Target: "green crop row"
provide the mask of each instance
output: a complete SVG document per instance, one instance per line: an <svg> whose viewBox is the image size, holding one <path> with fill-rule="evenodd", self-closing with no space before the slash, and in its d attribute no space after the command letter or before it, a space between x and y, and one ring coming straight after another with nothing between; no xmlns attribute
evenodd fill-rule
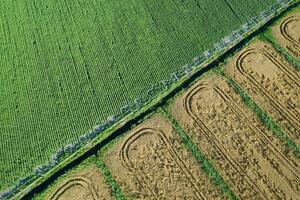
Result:
<svg viewBox="0 0 300 200"><path fill-rule="evenodd" d="M289 148L291 148L297 157L300 157L300 146L293 141L277 123L263 110L256 104L253 100L236 82L230 78L226 77L227 80L232 87L242 98L245 104L255 112L258 116L263 124L265 124L267 128L268 128L279 138L284 141Z"/></svg>
<svg viewBox="0 0 300 200"><path fill-rule="evenodd" d="M235 200L239 199L238 198L230 188L230 187L223 179L219 173L215 168L211 162L205 156L184 130L173 117L166 108L163 111L164 116L165 116L172 122L173 126L182 139L185 145L193 155L199 163L202 168L207 175L213 182L216 186L220 188L224 194L225 195L230 199Z"/></svg>
<svg viewBox="0 0 300 200"><path fill-rule="evenodd" d="M77 146L83 140L87 138L81 136L101 123L110 120L109 116L119 115L120 111L129 112L127 105L142 97L147 96L146 100L158 91L151 86L160 86L161 80L167 80L195 57L202 55L210 57L220 46L213 46L229 35L242 37L239 33L233 31L241 28L251 17L260 16L262 11L278 4L277 0L226 0L164 1L150 0L134 1L130 0L116 1L56 1L52 0L42 1L14 1L4 0L0 7L0 64L1 68L0 79L0 112L0 132L1 136L0 149L0 192L14 185L19 186L12 191L18 191L23 185L18 182L22 177L31 177L34 168L40 175L52 169L46 164L59 149L65 149L69 143ZM245 26L243 30L248 30L250 26Z"/></svg>
<svg viewBox="0 0 300 200"><path fill-rule="evenodd" d="M294 57L278 44L278 43L274 37L271 30L269 30L260 36L260 38L261 40L266 41L272 44L275 49L282 55L284 56L286 60L293 64L297 70L300 70L300 62Z"/></svg>
<svg viewBox="0 0 300 200"><path fill-rule="evenodd" d="M102 171L106 180L106 182L111 188L113 192L114 198L115 196L116 200L126 200L126 198L123 192L118 184L113 177L110 171L105 164L103 160L103 155L100 153L97 158L97 162L99 167Z"/></svg>

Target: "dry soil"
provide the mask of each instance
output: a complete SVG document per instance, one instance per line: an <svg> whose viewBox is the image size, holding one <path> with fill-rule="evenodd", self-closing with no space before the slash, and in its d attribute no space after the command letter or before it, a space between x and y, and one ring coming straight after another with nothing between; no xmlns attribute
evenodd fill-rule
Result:
<svg viewBox="0 0 300 200"><path fill-rule="evenodd" d="M171 111L175 117L183 126L197 144L206 157L212 161L224 180L228 182L235 193L240 199L297 199L300 194L299 159L294 157L290 150L287 150L284 142L280 140L263 126L258 119L256 114L247 108L240 97L229 85L225 79L217 75L210 75L195 84L182 95L178 97L175 101Z"/></svg>

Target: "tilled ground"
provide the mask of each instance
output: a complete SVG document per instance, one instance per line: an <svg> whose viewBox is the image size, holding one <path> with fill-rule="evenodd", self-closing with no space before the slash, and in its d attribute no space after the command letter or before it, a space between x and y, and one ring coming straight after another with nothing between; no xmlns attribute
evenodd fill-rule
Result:
<svg viewBox="0 0 300 200"><path fill-rule="evenodd" d="M181 141L176 131L172 126L169 121L161 116L157 116L146 121L132 131L109 152L105 155L106 164L124 190L130 197L138 199L222 199L227 197L221 196L220 192L210 181L201 169L199 165L191 153L186 150Z"/></svg>
<svg viewBox="0 0 300 200"><path fill-rule="evenodd" d="M238 94L231 88L224 78L216 75L211 75L199 81L190 89L176 100L172 108L172 112L175 117L196 142L199 148L215 165L217 169L224 178L231 186L235 193L242 199L295 199L300 195L299 190L300 183L299 176L300 162L290 151L286 151L285 144L277 138L260 123L255 113L247 108Z"/></svg>
<svg viewBox="0 0 300 200"><path fill-rule="evenodd" d="M248 93L262 109L268 112L270 116L274 118L285 130L289 135L292 138L299 144L300 140L299 136L300 124L300 72L297 70L281 56L277 53L271 45L263 42L259 42L249 46L237 55L225 68L226 73L245 89Z"/></svg>
<svg viewBox="0 0 300 200"><path fill-rule="evenodd" d="M286 50L297 58L300 59L300 13L298 9L298 12L297 12L286 17L276 26L273 27L274 36L281 46L285 48Z"/></svg>
<svg viewBox="0 0 300 200"><path fill-rule="evenodd" d="M64 182L57 185L57 187L51 192L49 194L46 198L48 200L100 200L98 199L105 200L109 200L113 199L111 194L111 190L105 182L102 172L98 169L96 165L95 166L89 167L78 173L75 173L70 176L66 177Z"/></svg>

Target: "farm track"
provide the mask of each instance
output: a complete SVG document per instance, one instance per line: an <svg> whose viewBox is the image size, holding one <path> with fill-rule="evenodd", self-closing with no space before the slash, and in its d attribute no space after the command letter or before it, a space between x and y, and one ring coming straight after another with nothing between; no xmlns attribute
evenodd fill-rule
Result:
<svg viewBox="0 0 300 200"><path fill-rule="evenodd" d="M268 146L268 147L272 152L280 161L285 166L290 169L289 170L293 172L293 174L297 177L299 177L300 163L296 161L299 161L295 159L296 160L293 161L298 163L296 164L291 162L292 160L290 161L291 158L287 158L277 145L278 144L275 144L270 140L269 135L267 135L259 128L254 124L251 121L242 110L238 105L236 105L235 101L228 96L222 89L216 86L214 89L218 94L236 115L242 121L248 126L251 131L257 135L259 139L263 142L264 145ZM281 145L285 145L282 142Z"/></svg>
<svg viewBox="0 0 300 200"><path fill-rule="evenodd" d="M83 199L90 200L108 200L113 199L110 193L110 189L105 185L104 180L102 175L96 167L90 167L78 173L75 172L71 177L66 177L66 181L65 181L57 186L52 193L49 194L46 198L46 200L66 200L70 199L75 200L79 200Z"/></svg>
<svg viewBox="0 0 300 200"><path fill-rule="evenodd" d="M82 188L82 190L86 190L86 192L91 194L92 200L98 200L99 198L98 194L97 194L95 189L91 182L87 179L82 177L78 177L76 178L70 179L56 191L50 199L51 200L57 200L61 199L61 195L62 197L66 191L73 187L78 186Z"/></svg>
<svg viewBox="0 0 300 200"><path fill-rule="evenodd" d="M299 160L290 155L285 155L282 149L277 147L278 143L272 134L266 132L262 125L252 124L253 119L249 118L245 113L245 108L241 105L236 103L242 101L233 100L234 92L225 81L218 77L215 77L208 80L204 80L191 89L175 104L172 112L198 144L199 148L204 152L206 156L214 162L221 175L232 187L235 193L242 199L259 199L282 198L295 198L299 193ZM179 102L182 102L181 108L178 112ZM280 183L276 181L280 179ZM214 117L209 116L214 114Z"/></svg>
<svg viewBox="0 0 300 200"><path fill-rule="evenodd" d="M178 84L179 78L172 76L182 70L187 64L195 66L193 58L202 56L202 64L206 58L203 52L209 50L210 57L219 53L214 44L221 42L229 48L228 40L224 44L222 40L235 30L240 29L251 17L260 17L261 12L274 6L284 9L276 0L244 0L243 3L214 0L174 1L139 1L125 0L112 3L89 0L84 4L81 0L69 1L58 1L53 0L33 2L28 0L22 1L10 1L6 0L1 3L0 12L1 23L0 30L0 40L1 48L0 59L1 101L0 129L2 141L0 145L1 152L0 191L9 190L4 194L18 193L29 182L40 181L47 171L55 170L49 161L51 156L63 148L68 149L68 156L79 152L79 146L83 147L114 124L120 122L137 109L141 109L155 98ZM243 29L232 40L230 44L234 44L249 30ZM45 169L42 174L33 170L42 165ZM263 18L259 18L264 24L267 20Z"/></svg>
<svg viewBox="0 0 300 200"><path fill-rule="evenodd" d="M299 11L295 13L290 15L283 19L281 23L273 28L274 35L277 40L280 44L282 46L288 50L288 52L289 52L297 58L300 59L300 38L299 34L300 28L300 15Z"/></svg>
<svg viewBox="0 0 300 200"><path fill-rule="evenodd" d="M176 142L174 136L175 133L168 121L161 117L154 117L145 123L141 124L138 129L132 131L128 137L117 147L113 149L120 152L108 153L106 160L107 165L112 171L119 183L124 188L131 182L136 182L131 191L135 191L139 187L139 193L136 198L139 199L181 199L185 198L194 199L222 199L226 197L220 195L218 190L213 191L213 187L208 178L203 173L200 167L189 153L182 149L178 143L179 137ZM119 164L114 162L121 162L122 167L117 170L116 168ZM111 159L113 154L118 154L115 159ZM128 174L128 178L123 178L124 174ZM125 179L127 183L125 184Z"/></svg>
<svg viewBox="0 0 300 200"><path fill-rule="evenodd" d="M299 145L300 141L300 136L298 132L300 129L300 123L299 119L300 115L300 105L299 101L300 95L300 73L290 64L283 59L269 44L263 43L258 43L252 45L241 53L239 53L236 59L225 67L225 73L234 79L239 84L246 89L250 96L282 126L292 139L293 138Z"/></svg>
<svg viewBox="0 0 300 200"><path fill-rule="evenodd" d="M184 174L187 178L189 185L191 185L196 195L196 199L201 199L205 200L206 199L201 192L200 188L198 188L196 184L195 186L196 181L195 177L193 177L192 173L188 170L184 162L180 158L176 152L173 148L171 142L167 139L163 133L158 130L149 128L143 128L130 137L125 142L121 148L120 158L123 163L130 172L134 174L136 170L138 170L131 160L129 155L130 153L130 146L137 141L141 137L144 135L152 135L152 137L155 137L154 142L158 144L160 144L167 149L166 153L170 155L169 156L163 155L163 157L169 157L172 161L172 163L176 163L176 164L180 169L182 174ZM146 187L149 191L150 196L149 194L150 199L159 199L155 193L151 189L151 188L144 177L139 177L139 175L137 175L138 182L142 185L145 190ZM156 156L161 156L156 152L155 152ZM142 176L144 175L143 173Z"/></svg>

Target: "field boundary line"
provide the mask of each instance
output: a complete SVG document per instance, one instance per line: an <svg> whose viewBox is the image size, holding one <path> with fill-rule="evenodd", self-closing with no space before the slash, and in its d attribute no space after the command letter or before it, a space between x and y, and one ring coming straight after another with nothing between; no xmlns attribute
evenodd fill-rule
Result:
<svg viewBox="0 0 300 200"><path fill-rule="evenodd" d="M50 198L50 200L58 200L61 195L68 189L75 185L78 185L84 188L92 194L93 200L97 200L99 197L97 193L95 188L88 179L78 176L80 177L75 177L70 179L59 188Z"/></svg>
<svg viewBox="0 0 300 200"><path fill-rule="evenodd" d="M263 41L265 41L271 44L279 54L283 56L288 62L292 63L295 68L299 71L300 69L300 61L297 59L280 45L273 36L269 29L266 33L262 34L263 35L259 38Z"/></svg>
<svg viewBox="0 0 300 200"><path fill-rule="evenodd" d="M234 170L243 177L247 184L252 187L261 198L262 199L267 198L264 194L247 173L243 171L242 167L241 167L240 163L236 162L231 156L226 153L226 149L222 144L213 133L206 125L205 122L198 117L192 109L191 107L191 103L194 96L204 89L210 88L210 86L206 83L200 83L194 88L185 95L183 102L183 106L185 111L189 116L197 125L201 130L204 135L209 142L220 155L226 160L227 160ZM212 86L213 90L216 91L214 87L216 86ZM235 116L239 117L238 115ZM227 103L226 100L225 103ZM217 93L218 95L218 90Z"/></svg>
<svg viewBox="0 0 300 200"><path fill-rule="evenodd" d="M146 128L146 127L138 130L134 132L131 136L126 139L121 148L120 154L121 160L126 167L128 171L132 172L133 174L135 173L133 172L137 170L132 170L133 166L134 166L129 157L128 152L130 145L131 145L143 135L146 134L153 134L157 139L160 142L166 147L167 151L171 156L171 158L185 176L190 183L198 199L202 199L204 200L206 199L200 189L196 183L196 179L193 175L192 173L187 167L184 162L177 153L174 149L171 141L167 138L163 132L163 131L159 130L156 128ZM136 178L141 186L144 188L148 188L148 189L153 196L149 196L154 198L155 199L159 199L156 195L154 191L151 190L150 186L148 186L147 182L145 177L141 176L139 180L138 176L136 176Z"/></svg>
<svg viewBox="0 0 300 200"><path fill-rule="evenodd" d="M285 142L286 142L288 146L292 149L295 155L299 158L300 156L300 146L294 142L294 140L289 137L285 132L273 119L273 118L268 115L264 110L260 108L250 96L243 90L241 86L232 79L227 76L223 73L221 73L224 78L225 76L225 78L232 88L242 97L243 101L247 107L254 111L258 116L261 122L278 137Z"/></svg>
<svg viewBox="0 0 300 200"><path fill-rule="evenodd" d="M224 195L228 196L230 200L238 200L238 198L230 188L230 186L226 183L218 172L213 165L204 155L191 138L180 125L176 120L169 112L167 108L162 107L161 111L163 115L164 116L168 118L171 122L176 131L184 143L184 146L190 151L204 171L208 178L213 181L214 185L221 189Z"/></svg>
<svg viewBox="0 0 300 200"><path fill-rule="evenodd" d="M270 53L266 51L271 51L270 50L264 47L263 48L259 47L257 48L250 48L245 51L240 55L238 57L236 62L236 66L239 73L248 80L252 86L252 87L256 88L256 90L261 92L267 99L268 97L269 102L275 107L292 123L295 128L299 129L300 126L296 116L297 113L292 113L284 108L284 106L268 91L263 87L261 85L252 75L247 73L244 68L242 63L244 59L252 53L259 53L263 55L269 60L284 74L298 86L300 86L299 79L296 74L294 75L290 70L286 68L287 67L276 58L273 57L271 53Z"/></svg>
<svg viewBox="0 0 300 200"><path fill-rule="evenodd" d="M216 92L217 91L221 97L227 104L236 115L237 116L243 121L244 121L248 128L254 132L262 141L269 149L280 161L280 162L288 168L294 175L298 177L297 170L298 169L295 169L287 158L280 152L276 146L272 144L272 143L267 136L265 136L261 129L257 128L248 118L245 113L240 109L238 105L235 104L234 100L233 100L228 96L226 95L224 91L222 91L219 87L215 87L217 88Z"/></svg>
<svg viewBox="0 0 300 200"><path fill-rule="evenodd" d="M147 91L148 97L135 99L134 103L123 107L120 114L109 117L106 122L95 127L95 129L79 137L77 141L62 148L64 153L59 152L52 157L59 157L53 163L53 159L47 164L38 167L34 173L20 180L17 184L7 191L0 193L0 199L5 199L12 198L21 199L32 191L42 183L46 182L49 178L54 177L57 173L75 160L79 159L83 159L84 155L90 154L91 149L95 150L101 142L107 142L116 131L125 127L137 118L149 112L161 104L162 100L168 98L195 77L214 67L222 59L223 59L239 48L240 43L244 43L260 33L262 29L265 30L267 25L273 20L280 18L282 14L299 5L300 0L278 0L277 3L262 12L260 16L253 17L248 23L243 25L240 29L232 32L230 36L223 38L222 41L214 45L214 48L206 51L200 56L193 59L192 63L185 65L177 71L171 74L170 80L163 80L155 85ZM230 37L235 38L235 40L230 42ZM204 55L206 60L202 60ZM259 18L263 21L258 22ZM226 44L229 46L221 46ZM35 172L39 172L38 176Z"/></svg>
<svg viewBox="0 0 300 200"><path fill-rule="evenodd" d="M107 185L109 185L112 190L113 195L116 199L117 200L126 200L124 193L119 185L116 181L108 168L105 164L103 160L103 155L101 151L100 153L97 157L97 161L96 162L98 166L102 172L105 178L105 181Z"/></svg>

